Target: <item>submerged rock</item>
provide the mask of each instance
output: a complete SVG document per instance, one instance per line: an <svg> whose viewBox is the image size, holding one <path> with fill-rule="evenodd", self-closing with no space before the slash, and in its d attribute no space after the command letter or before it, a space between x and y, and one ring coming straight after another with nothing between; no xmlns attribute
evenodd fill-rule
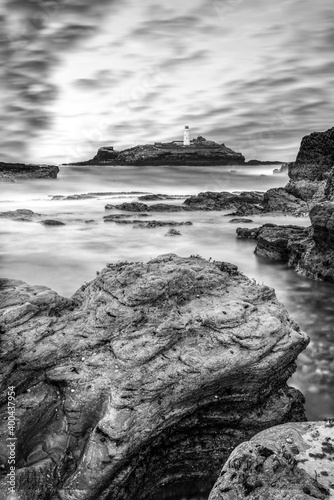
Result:
<svg viewBox="0 0 334 500"><path fill-rule="evenodd" d="M6 218L14 220L23 221L32 221L36 216L41 214L35 214L32 210L26 209L19 209L12 211L0 212L0 217L2 218Z"/></svg>
<svg viewBox="0 0 334 500"><path fill-rule="evenodd" d="M23 179L46 178L57 178L57 174L60 172L58 166L40 164L42 165L28 164L29 165L18 163L8 163L0 162L0 181L17 180Z"/></svg>
<svg viewBox="0 0 334 500"><path fill-rule="evenodd" d="M252 219L242 218L235 218L228 221L231 223L253 223L253 220Z"/></svg>
<svg viewBox="0 0 334 500"><path fill-rule="evenodd" d="M316 205L310 210L311 227L291 226L281 226L273 224L266 224L257 228L252 229L242 228L237 228L237 234L239 238L249 238L257 240L256 253L265 257L286 262L300 273L312 278L327 281L334 283L334 203L330 202L326 202Z"/></svg>
<svg viewBox="0 0 334 500"><path fill-rule="evenodd" d="M172 228L164 235L167 236L177 236L182 235L181 232L173 228Z"/></svg>
<svg viewBox="0 0 334 500"><path fill-rule="evenodd" d="M190 221L167 221L152 220L145 222L139 221L139 223L134 227L141 228L153 228L159 227L180 226L189 226L194 224Z"/></svg>
<svg viewBox="0 0 334 500"><path fill-rule="evenodd" d="M45 219L40 221L41 224L47 226L61 226L66 224L58 220L50 219Z"/></svg>
<svg viewBox="0 0 334 500"><path fill-rule="evenodd" d="M230 264L209 262L199 257L182 258L169 253L144 264L140 262L109 264L94 280L80 288L71 299L64 298L45 287L30 286L20 281L1 279L0 284L0 327L2 348L0 356L2 412L7 410L7 387L15 386L17 427L16 470L16 491L21 500L73 499L146 500L160 497L170 484L192 484L204 480L213 485L222 465L234 447L267 427L286 422L304 420L303 399L298 391L287 386L286 382L296 368L295 359L309 341L275 296L274 290L250 280ZM7 420L2 420L0 432L3 439L0 450L2 469L8 473ZM0 500L6 499L7 475L0 482Z"/></svg>
<svg viewBox="0 0 334 500"><path fill-rule="evenodd" d="M330 422L310 422L306 423L289 423L273 427L261 432L248 441L241 444L230 455L210 495L209 500L256 500L261 499L280 500L287 499L292 500L329 499L334 497L334 425Z"/></svg>

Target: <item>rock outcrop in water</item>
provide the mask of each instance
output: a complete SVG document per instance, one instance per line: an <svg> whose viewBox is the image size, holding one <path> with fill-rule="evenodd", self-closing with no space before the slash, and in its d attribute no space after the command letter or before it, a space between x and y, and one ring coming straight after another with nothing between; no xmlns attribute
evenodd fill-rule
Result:
<svg viewBox="0 0 334 500"><path fill-rule="evenodd" d="M221 474L210 495L209 500L257 500L261 499L280 500L305 500L314 499L325 500L334 498L334 426L332 421L326 422L292 423L277 426L261 432L247 442L241 444L233 451L223 468Z"/></svg>
<svg viewBox="0 0 334 500"><path fill-rule="evenodd" d="M23 179L35 179L48 178L53 179L57 178L59 170L58 166L48 165L41 165L13 163L8 163L0 162L0 181L13 181Z"/></svg>
<svg viewBox="0 0 334 500"><path fill-rule="evenodd" d="M93 159L83 162L75 163L81 165L178 165L182 166L201 165L232 165L243 164L245 160L244 156L240 153L236 152L222 144L215 143L214 141L206 141L203 137L202 140L194 143L189 146L179 145L176 141L165 144L152 144L140 145L117 152L111 146L100 148L97 154Z"/></svg>
<svg viewBox="0 0 334 500"><path fill-rule="evenodd" d="M149 205L141 202L127 202L117 205L108 204L104 207L107 209L114 209L135 212L170 212L193 211L213 211L234 210L233 214L240 215L247 213L257 214L264 212L263 204L264 194L260 192L242 192L239 194L235 194L224 191L225 192L204 192L194 196L190 196L180 205L161 203Z"/></svg>
<svg viewBox="0 0 334 500"><path fill-rule="evenodd" d="M187 484L196 488L197 482L206 481L212 486L223 463L234 447L265 428L290 421L304 421L303 399L300 393L285 384L295 369L295 359L309 342L276 297L273 289L257 284L238 272L236 266L217 262L209 262L199 257L181 258L171 254L158 257L145 264L141 262L110 264L91 282L81 287L70 300L43 286L31 286L16 280L0 279L0 307L2 415L7 411L7 387L14 387L16 398L16 491L21 500L103 500L147 500L161 498L161 491L167 499L169 484ZM0 450L1 467L0 500L7 499L8 473L8 422L2 418L0 432L3 440Z"/></svg>
<svg viewBox="0 0 334 500"><path fill-rule="evenodd" d="M281 226L273 224L266 224L260 227L251 229L245 228L238 228L237 231L238 238L249 238L257 240L256 253L268 258L285 262L306 276L334 283L334 203L329 202L325 202L315 205L310 211L311 227L306 228L299 226Z"/></svg>
<svg viewBox="0 0 334 500"><path fill-rule="evenodd" d="M289 182L284 189L271 189L266 194L266 202L269 209L275 211L277 205L277 211L297 212L302 212L306 209L307 211L317 203L324 201L334 201L334 195L333 179L334 175L334 127L324 132L315 132L303 138L301 144L300 149L295 162L289 164L288 168L289 176Z"/></svg>

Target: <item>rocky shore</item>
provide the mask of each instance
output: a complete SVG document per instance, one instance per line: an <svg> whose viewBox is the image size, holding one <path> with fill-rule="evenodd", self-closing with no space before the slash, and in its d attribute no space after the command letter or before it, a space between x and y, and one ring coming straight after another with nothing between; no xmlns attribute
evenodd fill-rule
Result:
<svg viewBox="0 0 334 500"><path fill-rule="evenodd" d="M326 281L334 283L334 203L330 202L326 202L314 205L309 214L311 222L311 227L291 226L292 225L281 226L273 224L266 224L257 228L237 228L237 234L239 238L248 238L257 240L257 244L255 249L255 253L270 259L286 262L300 273L312 278Z"/></svg>
<svg viewBox="0 0 334 500"><path fill-rule="evenodd" d="M295 359L308 343L308 339L277 299L274 290L248 279L231 264L208 261L197 256L182 258L170 253L145 263L137 262L122 262L107 265L92 282L84 285L69 300L42 286L31 286L21 281L4 279L0 280L0 314L2 391L1 414L5 414L7 387L15 386L16 395L16 464L16 491L21 500L88 500L107 498L113 500L150 500L168 496L169 485L185 485L195 490L199 483L213 485L223 464L235 446L270 426L305 420L302 394L285 384L296 368ZM2 475L0 499L6 500L8 473L7 420L1 419L0 471Z"/></svg>
<svg viewBox="0 0 334 500"><path fill-rule="evenodd" d="M57 178L59 170L58 166L50 165L45 165L13 163L8 163L0 162L0 182L3 181L11 182L16 180L27 179L37 179L48 178L53 179Z"/></svg>

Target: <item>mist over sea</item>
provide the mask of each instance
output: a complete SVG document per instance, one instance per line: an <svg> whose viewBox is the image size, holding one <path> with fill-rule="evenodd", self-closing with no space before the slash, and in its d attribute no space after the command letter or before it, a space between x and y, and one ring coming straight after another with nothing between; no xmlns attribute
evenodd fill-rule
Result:
<svg viewBox="0 0 334 500"><path fill-rule="evenodd" d="M194 225L178 227L183 236L165 237L168 228L140 229L128 224L105 223L102 216L119 212L105 209L105 204L119 204L125 201L137 201L139 195L131 192L189 195L205 191L234 191L265 190L286 184L287 176L272 174L275 165L267 166L183 167L94 167L61 167L58 179L17 182L4 184L0 200L0 212L21 208L29 209L43 216L65 222L64 226L46 227L36 222L14 221L0 217L1 244L0 263L0 275L50 287L65 296L70 296L85 282L91 281L107 262L148 260L160 254L172 252L182 256L197 254L207 258L234 263L249 277L275 288L277 295L301 327L311 338L310 346L298 357L298 369L289 383L300 389L306 397L306 409L309 420L322 419L334 413L333 391L334 385L334 345L331 331L334 320L334 299L330 285L300 276L285 264L269 261L254 254L255 242L250 240L238 240L235 231L240 224L229 223L233 216L226 216L227 212L150 213L148 219L163 220L192 221ZM309 225L309 219L280 215L253 215L251 228L266 223ZM97 195L90 199L68 200L53 200L51 196L107 192L113 194ZM167 202L181 205L182 199Z"/></svg>

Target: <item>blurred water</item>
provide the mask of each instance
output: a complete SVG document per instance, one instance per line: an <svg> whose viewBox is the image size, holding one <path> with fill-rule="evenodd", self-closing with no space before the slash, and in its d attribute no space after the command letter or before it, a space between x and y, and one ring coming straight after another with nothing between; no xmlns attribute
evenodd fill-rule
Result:
<svg viewBox="0 0 334 500"><path fill-rule="evenodd" d="M311 343L298 359L298 369L291 382L305 394L308 419L313 420L334 416L333 388L334 384L334 286L299 276L284 264L272 262L254 255L255 242L236 238L235 230L238 225L230 223L224 212L156 213L149 218L164 220L191 220L194 225L180 227L181 237L164 237L169 228L135 229L130 225L121 225L103 222L103 215L115 212L104 209L106 203L120 203L127 200L138 200L138 195L119 193L135 191L174 194L193 194L203 191L265 190L285 184L288 179L284 176L272 175L273 166L255 167L226 167L61 167L59 178L55 180L3 184L0 202L0 211L27 208L51 218L65 222L65 226L45 227L35 222L14 221L0 218L0 276L19 279L35 284L47 285L63 295L70 296L83 282L93 279L98 271L108 262L120 260L148 260L162 253L174 252L182 256L193 254L234 263L248 276L275 288L278 297L286 306L291 314L311 338ZM251 216L254 222L248 226L253 227L268 222L291 224L309 225L309 220L287 216L258 216ZM85 200L51 200L51 195L89 192L111 192L116 193ZM168 203L182 203L182 199Z"/></svg>

